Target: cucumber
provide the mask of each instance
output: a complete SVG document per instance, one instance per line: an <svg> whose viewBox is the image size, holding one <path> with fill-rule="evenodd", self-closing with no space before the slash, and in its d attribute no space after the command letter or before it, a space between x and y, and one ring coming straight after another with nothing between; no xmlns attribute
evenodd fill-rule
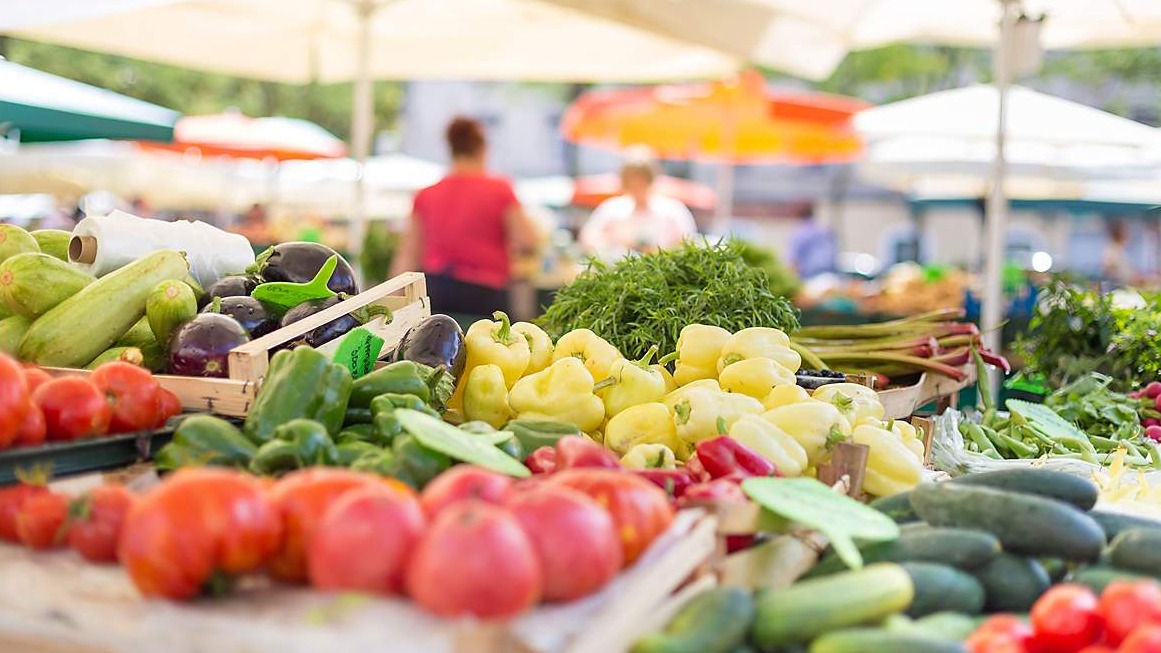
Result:
<svg viewBox="0 0 1161 653"><path fill-rule="evenodd" d="M949 566L923 562L907 562L900 564L910 576L914 590L914 597L905 614L913 618L918 618L937 613L950 611L970 615L979 614L983 609L985 602L985 592L983 586L972 576L962 571Z"/></svg>
<svg viewBox="0 0 1161 653"><path fill-rule="evenodd" d="M993 535L980 531L952 528L928 527L920 529L906 529L897 540L872 544L860 550L865 562L929 562L943 564L969 571L973 570L987 563L1001 551L1000 543ZM815 577L845 570L847 566L833 553L823 558L811 571L808 576Z"/></svg>
<svg viewBox="0 0 1161 653"><path fill-rule="evenodd" d="M69 246L72 236L71 232L55 229L43 229L30 232L30 235L36 240L41 252L62 261L68 262L69 258L68 256Z"/></svg>
<svg viewBox="0 0 1161 653"><path fill-rule="evenodd" d="M1084 511L1090 510L1097 502L1099 490L1096 484L1086 479L1067 473L1045 469L1022 468L978 473L961 476L948 482L955 484L990 487L995 489L1026 494L1031 494L1068 503Z"/></svg>
<svg viewBox="0 0 1161 653"><path fill-rule="evenodd" d="M62 367L78 367L90 362L125 334L144 314L146 298L155 286L166 279L183 278L188 272L188 264L183 253L173 250L157 250L99 279L47 312L33 323L20 344L20 358L37 364Z"/></svg>
<svg viewBox="0 0 1161 653"><path fill-rule="evenodd" d="M123 347L113 347L103 352L86 366L85 369L93 370L105 363L118 361L125 362L140 366L144 366L144 356L141 350L136 347Z"/></svg>
<svg viewBox="0 0 1161 653"><path fill-rule="evenodd" d="M1122 581L1132 582L1144 580L1157 580L1156 577L1108 567L1094 566L1080 570L1072 575L1070 582L1081 584L1100 594L1110 583Z"/></svg>
<svg viewBox="0 0 1161 653"><path fill-rule="evenodd" d="M937 612L911 622L909 628L932 638L941 639L957 642L961 642L971 635L977 628L977 619L969 616L953 612Z"/></svg>
<svg viewBox="0 0 1161 653"><path fill-rule="evenodd" d="M911 632L903 633L881 628L856 628L827 633L813 642L809 649L809 653L967 653L967 649L961 643Z"/></svg>
<svg viewBox="0 0 1161 653"><path fill-rule="evenodd" d="M1101 526L1110 542L1123 531L1134 528L1161 528L1161 521L1124 513L1108 512L1096 508L1088 514Z"/></svg>
<svg viewBox="0 0 1161 653"><path fill-rule="evenodd" d="M1027 555L1059 557L1071 561L1094 561L1098 558L1105 543L1104 532L1092 518L1070 505L1042 497L961 484L940 483L921 485L912 491L911 502L917 513L931 525L965 528L990 532L998 538L1005 551Z"/></svg>
<svg viewBox="0 0 1161 653"><path fill-rule="evenodd" d="M41 251L36 239L25 230L17 226L9 224L0 224L0 262L21 253L37 253Z"/></svg>
<svg viewBox="0 0 1161 653"><path fill-rule="evenodd" d="M876 499L870 502L869 505L890 517L898 523L902 524L920 521L919 517L914 511L910 502L910 492L905 492Z"/></svg>
<svg viewBox="0 0 1161 653"><path fill-rule="evenodd" d="M141 348L156 342L146 317L142 316L139 320L132 325L122 336L118 338L114 345L118 347L136 347Z"/></svg>
<svg viewBox="0 0 1161 653"><path fill-rule="evenodd" d="M975 572L975 577L983 587L986 595L984 609L988 612L1006 612L1025 613L1029 611L1034 603L1051 586L1051 580L1045 569L1035 560L1007 553L1002 553L985 566Z"/></svg>
<svg viewBox="0 0 1161 653"><path fill-rule="evenodd" d="M36 318L95 281L94 277L44 253L23 253L15 255L0 263L0 300L15 314Z"/></svg>
<svg viewBox="0 0 1161 653"><path fill-rule="evenodd" d="M197 316L197 299L192 288L183 281L175 280L166 280L157 285L147 298L145 307L147 322L157 344L168 343L172 334L179 326Z"/></svg>
<svg viewBox="0 0 1161 653"><path fill-rule="evenodd" d="M1145 528L1133 528L1121 532L1113 541L1106 552L1109 564L1115 568L1133 572L1154 575L1161 575L1161 529Z"/></svg>
<svg viewBox="0 0 1161 653"><path fill-rule="evenodd" d="M12 355L16 355L21 341L32 324L32 320L22 316L11 316L0 320L0 351L6 354Z"/></svg>
<svg viewBox="0 0 1161 653"><path fill-rule="evenodd" d="M1038 564L1043 568L1052 584L1062 582L1069 572L1070 568L1068 563L1062 559L1051 557L1045 557L1037 560ZM1102 552L1103 557L1106 552Z"/></svg>
<svg viewBox="0 0 1161 653"><path fill-rule="evenodd" d="M754 602L749 592L735 587L713 588L699 594L685 604L661 631L644 637L633 645L629 653L729 653L744 642L754 616Z"/></svg>
<svg viewBox="0 0 1161 653"><path fill-rule="evenodd" d="M914 592L910 576L902 566L890 563L877 563L855 571L850 571L822 578L802 581L788 588L761 592L757 599L755 620L750 633L751 642L761 649L768 650L787 645L805 643L832 630L875 623L910 606Z"/></svg>

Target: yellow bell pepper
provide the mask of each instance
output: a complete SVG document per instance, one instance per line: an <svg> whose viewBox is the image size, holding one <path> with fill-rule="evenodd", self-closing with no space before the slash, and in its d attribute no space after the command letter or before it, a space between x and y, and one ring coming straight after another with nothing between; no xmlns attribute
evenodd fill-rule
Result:
<svg viewBox="0 0 1161 653"><path fill-rule="evenodd" d="M639 444L632 447L621 459L621 465L627 469L676 469L676 458L674 452L668 447L662 444Z"/></svg>
<svg viewBox="0 0 1161 653"><path fill-rule="evenodd" d="M595 380L599 381L608 377L612 364L623 357L615 347L589 329L576 329L562 336L557 342L553 355L554 362L570 357L575 357L582 361L584 366Z"/></svg>
<svg viewBox="0 0 1161 653"><path fill-rule="evenodd" d="M677 344L677 359L674 375L675 381L679 387L701 379L713 379L717 377L717 360L721 353L721 348L731 336L730 332L720 327L696 324L684 326L680 333Z"/></svg>
<svg viewBox="0 0 1161 653"><path fill-rule="evenodd" d="M511 326L512 332L523 336L528 344L530 352L529 364L523 374L526 375L541 371L549 366L553 360L554 347L551 339L545 331L534 324L527 322L517 322Z"/></svg>
<svg viewBox="0 0 1161 653"><path fill-rule="evenodd" d="M666 394L664 377L649 366L649 361L658 349L654 345L640 361L634 361L619 359L612 364L609 377L597 383L598 393L605 405L606 417L611 418L631 406L640 404L660 401Z"/></svg>
<svg viewBox="0 0 1161 653"><path fill-rule="evenodd" d="M922 458L917 457L903 443L896 433L872 426L863 425L854 429L852 436L854 443L869 446L868 460L863 486L867 492L876 496L889 496L913 489L922 480Z"/></svg>
<svg viewBox="0 0 1161 653"><path fill-rule="evenodd" d="M673 376L665 366L660 364L653 364L649 368L658 372L662 377L664 381L666 395L672 392L678 388Z"/></svg>
<svg viewBox="0 0 1161 653"><path fill-rule="evenodd" d="M815 465L824 460L835 443L848 439L851 432L850 422L832 405L824 402L812 400L788 405L763 413L762 417L784 431L802 446L806 452L811 465Z"/></svg>
<svg viewBox="0 0 1161 653"><path fill-rule="evenodd" d="M832 404L852 423L859 422L867 418L882 419L885 413L885 409L874 390L866 386L853 383L838 383L824 385L813 391L812 398Z"/></svg>
<svg viewBox="0 0 1161 653"><path fill-rule="evenodd" d="M726 434L730 426L742 416L748 414L760 415L764 407L759 401L746 395L720 392L709 389L698 388L687 391L680 401L674 405L673 419L679 439L688 444L695 444L703 440Z"/></svg>
<svg viewBox="0 0 1161 653"><path fill-rule="evenodd" d="M741 443L774 464L779 474L788 477L800 477L808 466L808 458L805 449L794 439L780 428L756 415L743 415L729 429L729 436Z"/></svg>
<svg viewBox="0 0 1161 653"><path fill-rule="evenodd" d="M771 410L783 406L811 400L809 393L803 388L797 385L780 385L772 388L770 392L762 399L762 403L767 410Z"/></svg>
<svg viewBox="0 0 1161 653"><path fill-rule="evenodd" d="M604 404L593 392L594 386L593 378L580 360L570 356L556 361L546 369L518 380L509 393L509 404L519 419L544 419L573 424L583 432L590 433L599 428L604 419Z"/></svg>
<svg viewBox="0 0 1161 653"><path fill-rule="evenodd" d="M775 386L795 386L796 380L795 375L773 359L762 357L741 360L725 367L721 372L718 379L722 389L728 392L744 394L760 400L768 396Z"/></svg>
<svg viewBox="0 0 1161 653"><path fill-rule="evenodd" d="M922 461L925 458L924 433L909 422L902 420L893 420L881 427L898 435L905 446Z"/></svg>
<svg viewBox="0 0 1161 653"><path fill-rule="evenodd" d="M485 364L496 364L503 372L506 387L510 388L524 373L530 361L530 352L528 342L525 338L512 333L508 315L498 311L493 314L495 322L486 319L477 321L470 326L465 336L466 358L464 370L459 379L456 389L448 403L448 408L461 409L463 405L463 395L467 378L475 367Z"/></svg>
<svg viewBox="0 0 1161 653"><path fill-rule="evenodd" d="M724 392L716 379L702 379L677 388L667 394L662 398L662 402L672 411L675 405L679 403L684 399L688 392L697 389L707 389L716 392Z"/></svg>
<svg viewBox="0 0 1161 653"><path fill-rule="evenodd" d="M723 344L716 363L719 373L727 366L743 360L755 358L771 358L793 373L801 367L801 356L790 347L789 337L780 330L768 327L749 327L736 332Z"/></svg>
<svg viewBox="0 0 1161 653"><path fill-rule="evenodd" d="M467 421L483 421L498 429L511 419L511 411L508 401L508 391L501 368L494 364L485 364L474 367L467 376L463 401L463 413Z"/></svg>
<svg viewBox="0 0 1161 653"><path fill-rule="evenodd" d="M688 457L687 448L678 438L670 409L660 402L652 402L632 406L620 412L608 421L604 433L604 442L606 447L618 453L628 452L633 446L644 443L665 445L674 451L683 460Z"/></svg>

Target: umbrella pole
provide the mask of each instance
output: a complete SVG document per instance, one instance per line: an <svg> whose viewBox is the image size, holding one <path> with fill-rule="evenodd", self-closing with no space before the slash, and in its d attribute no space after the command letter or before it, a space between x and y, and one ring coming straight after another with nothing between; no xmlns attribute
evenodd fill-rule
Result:
<svg viewBox="0 0 1161 653"><path fill-rule="evenodd" d="M371 149L373 134L373 111L374 107L373 86L370 71L371 41L371 22L377 6L373 0L359 0L354 6L359 22L356 69L353 92L351 143L352 158L359 164L354 185L355 196L348 227L348 254L355 263L354 268L361 281L361 266L357 264L364 244L366 228L366 213L364 183L364 166Z"/></svg>
<svg viewBox="0 0 1161 653"><path fill-rule="evenodd" d="M728 234L733 211L734 165L727 161L723 161L718 167L716 181L717 202L711 227L710 232L714 234L723 236Z"/></svg>
<svg viewBox="0 0 1161 653"><path fill-rule="evenodd" d="M1004 305L1002 275L1006 252L1005 241L1008 206L1005 190L1006 162L1005 148L1009 89L1011 81L1010 58L1018 5L1018 0L999 0L1002 10L999 39L993 57L995 84L998 96L998 118L991 189L987 204L985 273L981 313L981 328L985 345L994 350L999 351L1002 341L1001 329Z"/></svg>

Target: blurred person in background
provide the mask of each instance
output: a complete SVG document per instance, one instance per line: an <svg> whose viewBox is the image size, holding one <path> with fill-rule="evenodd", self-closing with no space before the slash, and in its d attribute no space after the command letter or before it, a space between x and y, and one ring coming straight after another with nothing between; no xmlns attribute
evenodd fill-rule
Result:
<svg viewBox="0 0 1161 653"><path fill-rule="evenodd" d="M1104 280L1118 286L1130 285L1134 281L1136 274L1127 249L1129 235L1126 223L1122 221L1114 221L1107 224L1107 242L1102 257L1102 276Z"/></svg>
<svg viewBox="0 0 1161 653"><path fill-rule="evenodd" d="M621 171L622 194L603 201L594 211L580 232L579 240L586 253L600 258L615 259L631 252L643 253L676 247L697 233L697 226L689 209L678 200L654 192L654 182L659 175L659 167L647 148L632 148L626 151Z"/></svg>
<svg viewBox="0 0 1161 653"><path fill-rule="evenodd" d="M255 202L228 230L244 236L253 244L259 245L268 243L271 241L267 214L263 205Z"/></svg>
<svg viewBox="0 0 1161 653"><path fill-rule="evenodd" d="M442 180L416 193L412 212L391 265L391 276L407 271L425 272L433 312L452 313L464 316L490 316L493 311L509 309L509 284L512 278L512 258L535 253L537 241L535 231L520 205L510 180L489 174L486 168L487 145L483 127L477 120L460 117L448 124L446 137L452 156L451 170Z"/></svg>
<svg viewBox="0 0 1161 653"><path fill-rule="evenodd" d="M829 229L818 222L814 216L813 205L805 202L796 212L797 224L790 236L788 261L800 278L806 279L836 270L837 266L836 262L837 256L834 235Z"/></svg>

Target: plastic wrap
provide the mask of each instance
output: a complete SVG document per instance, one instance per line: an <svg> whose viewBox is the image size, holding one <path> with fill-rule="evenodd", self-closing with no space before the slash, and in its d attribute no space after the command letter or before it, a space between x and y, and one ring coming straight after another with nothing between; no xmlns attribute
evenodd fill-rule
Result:
<svg viewBox="0 0 1161 653"><path fill-rule="evenodd" d="M95 276L103 276L151 252L162 249L173 249L185 252L190 265L191 274L203 287L207 287L221 277L242 272L254 262L254 253L249 241L243 236L226 232L200 221L185 221L169 222L140 218L115 209L109 216L89 216L78 223L74 229L69 255L71 264Z"/></svg>

